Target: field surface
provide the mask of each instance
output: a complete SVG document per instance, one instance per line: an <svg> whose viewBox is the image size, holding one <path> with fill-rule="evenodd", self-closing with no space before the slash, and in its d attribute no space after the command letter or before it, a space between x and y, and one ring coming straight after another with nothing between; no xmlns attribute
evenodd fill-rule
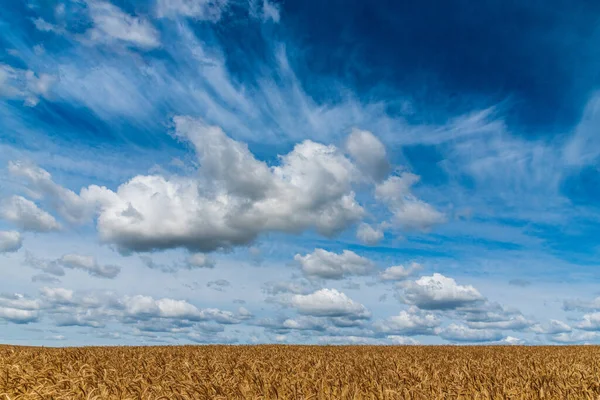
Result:
<svg viewBox="0 0 600 400"><path fill-rule="evenodd" d="M0 346L0 399L354 399L600 399L600 347L586 346L555 347L479 346L296 346L268 345L262 346L101 347L77 348L43 348Z"/></svg>

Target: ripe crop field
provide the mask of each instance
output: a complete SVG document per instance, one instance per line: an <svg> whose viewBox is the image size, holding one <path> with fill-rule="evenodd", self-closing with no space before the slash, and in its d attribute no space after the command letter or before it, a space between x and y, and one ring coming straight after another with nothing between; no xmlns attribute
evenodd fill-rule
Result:
<svg viewBox="0 0 600 400"><path fill-rule="evenodd" d="M600 348L591 346L550 347L484 346L300 346L266 345L262 346L201 346L44 348L0 346L0 399L407 399L598 399L600 395Z"/></svg>

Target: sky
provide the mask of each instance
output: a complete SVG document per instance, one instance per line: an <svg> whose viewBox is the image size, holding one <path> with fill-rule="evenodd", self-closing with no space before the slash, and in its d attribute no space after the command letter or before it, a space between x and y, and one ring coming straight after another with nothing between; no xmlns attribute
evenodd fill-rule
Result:
<svg viewBox="0 0 600 400"><path fill-rule="evenodd" d="M599 244L600 230L600 53L599 2L436 1L184 0L0 0L3 11L0 16L0 343L49 346L256 343L339 344L600 344Z"/></svg>

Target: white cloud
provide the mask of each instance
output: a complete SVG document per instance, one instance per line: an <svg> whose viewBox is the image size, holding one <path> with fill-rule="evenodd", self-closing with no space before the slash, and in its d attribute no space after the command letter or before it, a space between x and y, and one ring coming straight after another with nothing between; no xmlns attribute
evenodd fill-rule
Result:
<svg viewBox="0 0 600 400"><path fill-rule="evenodd" d="M326 329L326 324L322 318L301 316L297 318L293 319L286 319L282 324L282 328L294 330L305 330L322 331Z"/></svg>
<svg viewBox="0 0 600 400"><path fill-rule="evenodd" d="M408 267L402 265L394 266L390 267L386 269L380 274L380 278L385 281L398 281L406 279L412 276L424 268L422 265L416 262L412 262Z"/></svg>
<svg viewBox="0 0 600 400"><path fill-rule="evenodd" d="M0 64L0 97L22 100L24 101L24 105L32 107L37 105L41 98L48 98L51 89L56 80L53 76L45 73L37 74L31 70L19 69L4 64Z"/></svg>
<svg viewBox="0 0 600 400"><path fill-rule="evenodd" d="M280 23L280 10L278 5L268 0L263 0L262 15L263 20L266 21L270 20L276 23Z"/></svg>
<svg viewBox="0 0 600 400"><path fill-rule="evenodd" d="M117 266L107 265L99 265L94 257L76 254L66 254L56 261L66 268L83 270L92 276L111 279L116 277L121 272L121 268Z"/></svg>
<svg viewBox="0 0 600 400"><path fill-rule="evenodd" d="M462 286L457 284L455 280L435 272L432 276L424 276L413 282L407 282L403 284L403 294L402 299L408 304L414 305L422 309L439 310L454 309L483 301L484 297L471 285Z"/></svg>
<svg viewBox="0 0 600 400"><path fill-rule="evenodd" d="M526 342L522 339L511 336L507 336L500 341L502 344L515 345L520 345Z"/></svg>
<svg viewBox="0 0 600 400"><path fill-rule="evenodd" d="M583 330L594 331L600 331L600 312L593 312L595 313L585 314L582 321L576 325L576 327Z"/></svg>
<svg viewBox="0 0 600 400"><path fill-rule="evenodd" d="M190 141L194 146L201 165L201 178L174 177L168 178L157 175L137 176L120 186L116 192L93 186L82 192L89 200L101 205L97 225L100 236L105 242L115 243L123 250L145 251L178 247L186 247L193 251L209 251L251 243L261 232L276 231L297 233L312 227L325 236L331 236L343 230L363 216L364 210L355 200L351 185L357 173L353 164L334 147L306 141L296 145L293 151L280 157L281 165L269 167L250 153L246 145L228 138L220 128L206 125L199 121L183 117L175 117L177 135Z"/></svg>
<svg viewBox="0 0 600 400"><path fill-rule="evenodd" d="M124 12L116 6L108 2L95 0L88 0L87 3L91 18L94 24L93 27L86 32L87 39L93 42L108 43L115 41L144 49L152 49L160 46L160 36L158 30L155 29L149 21L143 18L130 15Z"/></svg>
<svg viewBox="0 0 600 400"><path fill-rule="evenodd" d="M575 331L567 333L566 332L548 336L549 340L553 342L564 344L579 343L583 343L596 342L600 337L597 332L588 332Z"/></svg>
<svg viewBox="0 0 600 400"><path fill-rule="evenodd" d="M22 179L32 196L39 198L48 198L52 206L60 216L69 222L79 224L87 222L91 219L94 213L94 204L86 197L88 190L84 190L78 195L72 191L61 186L53 181L51 174L45 170L33 164L19 161L10 161L8 164L8 171L13 176Z"/></svg>
<svg viewBox="0 0 600 400"><path fill-rule="evenodd" d="M385 343L382 339L360 336L346 335L348 336L322 336L318 338L319 342L324 344L333 345L380 345Z"/></svg>
<svg viewBox="0 0 600 400"><path fill-rule="evenodd" d="M200 310L193 305L183 300L176 300L165 298L156 300L148 296L137 295L132 297L126 297L123 301L125 308L125 312L129 315L168 318L191 319L198 319L200 315Z"/></svg>
<svg viewBox="0 0 600 400"><path fill-rule="evenodd" d="M0 231L0 253L16 252L22 247L23 239L20 233L16 231Z"/></svg>
<svg viewBox="0 0 600 400"><path fill-rule="evenodd" d="M190 269L201 268L214 268L216 263L205 254L201 253L195 253L188 256L186 264Z"/></svg>
<svg viewBox="0 0 600 400"><path fill-rule="evenodd" d="M0 218L4 219L11 222L19 228L26 231L41 232L46 232L58 230L62 227L52 215L42 210L33 202L21 196L13 196L0 202Z"/></svg>
<svg viewBox="0 0 600 400"><path fill-rule="evenodd" d="M40 290L41 295L47 300L53 303L62 304L68 304L72 302L74 298L74 293L72 290L61 288L56 288L42 287Z"/></svg>
<svg viewBox="0 0 600 400"><path fill-rule="evenodd" d="M24 178L33 194L47 198L52 205L64 218L73 223L84 223L98 212L97 229L103 241L115 244L124 251L139 251L184 247L194 251L211 251L250 243L262 232L275 231L298 233L311 228L326 236L333 236L363 217L364 209L355 201L352 183L356 181L357 169L337 148L309 141L300 142L289 154L280 157L280 165L272 167L254 157L245 144L229 139L221 129L186 117L175 117L176 135L194 145L201 167L198 178L175 176L167 178L160 175L139 175L118 187L117 192L93 185L82 189L78 194L55 183L48 172L38 167L20 162L9 163L10 174Z"/></svg>
<svg viewBox="0 0 600 400"><path fill-rule="evenodd" d="M365 306L352 300L343 293L333 289L321 289L311 294L305 295L294 295L291 300L291 305L295 308L302 314L320 317L348 317L356 319L361 319L370 318L370 313Z"/></svg>
<svg viewBox="0 0 600 400"><path fill-rule="evenodd" d="M370 132L356 129L353 129L346 142L346 149L353 159L356 160L357 164L365 174L375 181L379 181L386 177L390 170L390 165L387 159L387 154L384 146L377 137Z"/></svg>
<svg viewBox="0 0 600 400"><path fill-rule="evenodd" d="M513 330L523 330L532 326L534 323L533 321L529 320L522 315L515 315L502 320L482 321L467 321L467 326L471 328L478 329L490 329Z"/></svg>
<svg viewBox="0 0 600 400"><path fill-rule="evenodd" d="M327 279L341 279L353 275L367 275L373 270L374 266L373 262L349 250L345 250L340 254L338 254L321 249L315 249L313 253L307 254L304 257L297 253L294 258L301 266L302 272L309 277L315 277Z"/></svg>
<svg viewBox="0 0 600 400"><path fill-rule="evenodd" d="M361 223L358 228L356 233L356 237L363 243L369 245L374 245L378 243L384 236L383 229L382 231L381 227L374 228L370 225L365 223Z"/></svg>
<svg viewBox="0 0 600 400"><path fill-rule="evenodd" d="M38 312L33 310L25 310L13 308L5 307L0 307L0 318L10 322L21 324L33 322L37 321L38 317Z"/></svg>
<svg viewBox="0 0 600 400"><path fill-rule="evenodd" d="M487 342L502 340L502 335L499 331L488 330L472 329L462 325L458 325L453 323L446 327L438 330L438 335L444 339L457 342Z"/></svg>
<svg viewBox="0 0 600 400"><path fill-rule="evenodd" d="M441 322L434 314L429 313L425 314L416 312L413 309L413 312L401 311L398 315L390 317L384 320L374 322L374 327L377 331L388 334L411 335L427 335L433 333L433 329L439 326Z"/></svg>
<svg viewBox="0 0 600 400"><path fill-rule="evenodd" d="M220 20L223 13L226 9L228 5L228 0L157 0L156 5L156 15L160 18L175 18L179 16L188 17L199 20L206 20L214 22Z"/></svg>
<svg viewBox="0 0 600 400"><path fill-rule="evenodd" d="M419 341L418 341L413 338L404 336L394 335L390 335L386 337L393 343L391 344L400 345L416 345L420 344Z"/></svg>
<svg viewBox="0 0 600 400"><path fill-rule="evenodd" d="M559 320L551 319L547 324L543 325L537 325L532 328L533 331L537 333L557 334L564 333L572 332L572 328L567 324Z"/></svg>
<svg viewBox="0 0 600 400"><path fill-rule="evenodd" d="M39 300L26 297L24 295L17 293L9 295L5 294L0 294L0 307L10 308L24 310L37 310L41 308L41 303Z"/></svg>
<svg viewBox="0 0 600 400"><path fill-rule="evenodd" d="M135 295L137 296L127 296L120 301L124 307L125 315L129 317L135 317L141 319L164 318L171 319L197 321L210 320L224 324L232 324L239 323L239 319L235 317L233 313L213 308L204 309L200 309L184 300L176 300L168 298L155 299L149 296Z"/></svg>
<svg viewBox="0 0 600 400"><path fill-rule="evenodd" d="M430 229L434 226L446 222L446 218L444 214L438 211L432 206L417 198L411 191L411 187L419 181L420 177L407 171L398 176L392 176L376 186L375 194L377 198L386 204L393 215L392 220L393 224L405 230L421 230L425 231Z"/></svg>

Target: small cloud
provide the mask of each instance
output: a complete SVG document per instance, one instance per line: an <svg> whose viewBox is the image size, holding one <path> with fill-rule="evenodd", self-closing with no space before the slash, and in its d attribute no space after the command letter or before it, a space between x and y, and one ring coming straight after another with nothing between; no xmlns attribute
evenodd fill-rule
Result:
<svg viewBox="0 0 600 400"><path fill-rule="evenodd" d="M370 225L365 223L361 223L358 228L356 233L356 237L364 244L369 245L374 245L378 243L383 239L384 235L383 231L380 227L374 228Z"/></svg>
<svg viewBox="0 0 600 400"><path fill-rule="evenodd" d="M408 304L414 305L422 309L433 310L447 310L454 309L482 302L484 298L477 289L470 285L458 285L455 280L435 272L432 276L424 276L413 282L406 282L402 284L403 290L402 300Z"/></svg>
<svg viewBox="0 0 600 400"><path fill-rule="evenodd" d="M321 249L315 249L313 253L307 254L304 257L297 253L294 260L300 264L302 271L306 276L327 279L334 279L338 280L348 276L354 275L361 276L370 274L373 270L374 266L373 262L348 250L344 250L342 253L338 254Z"/></svg>
<svg viewBox="0 0 600 400"><path fill-rule="evenodd" d="M20 233L16 231L0 231L0 253L5 253L16 252L22 247L23 239Z"/></svg>
<svg viewBox="0 0 600 400"><path fill-rule="evenodd" d="M290 305L298 310L299 313L318 317L349 317L355 319L368 319L371 315L365 306L356 302L343 293L333 289L329 289L325 288L308 295L294 295L291 299Z"/></svg>
<svg viewBox="0 0 600 400"><path fill-rule="evenodd" d="M187 259L186 264L189 269L202 268L215 268L215 262L209 257L203 253L195 253L190 255Z"/></svg>
<svg viewBox="0 0 600 400"><path fill-rule="evenodd" d="M397 281L404 280L414 275L423 269L422 265L413 261L409 266L406 267L402 265L394 266L390 267L383 271L380 275L380 279L384 281Z"/></svg>

